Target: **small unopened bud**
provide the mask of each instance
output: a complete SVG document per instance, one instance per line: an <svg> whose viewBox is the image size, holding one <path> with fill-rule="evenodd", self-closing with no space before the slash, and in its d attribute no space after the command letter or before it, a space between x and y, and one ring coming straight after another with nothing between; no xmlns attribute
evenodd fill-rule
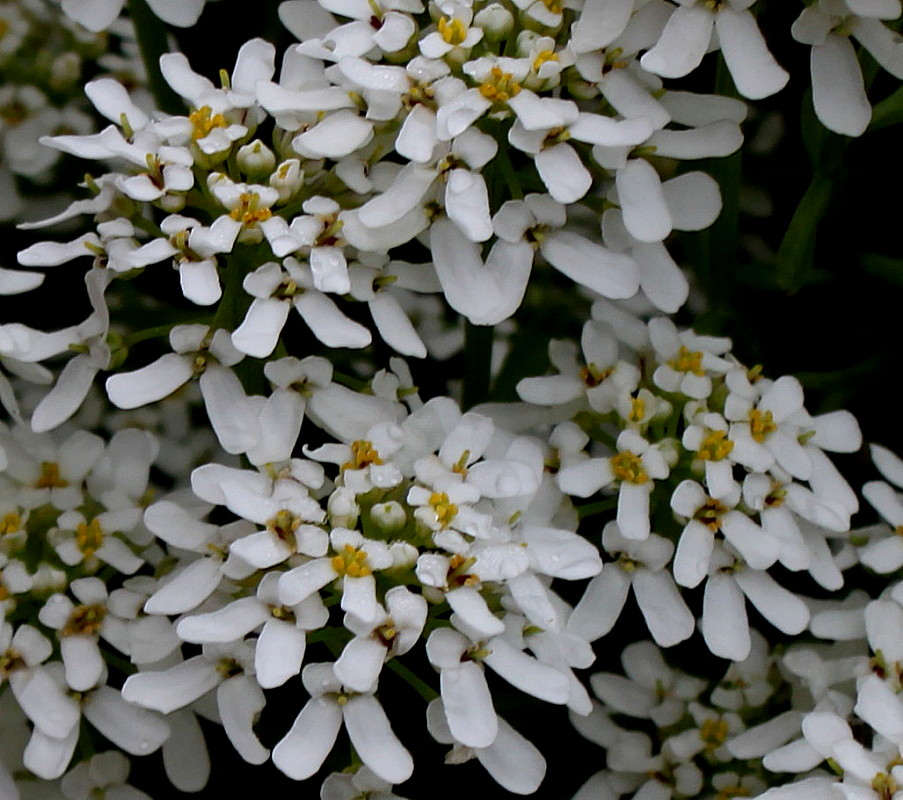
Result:
<svg viewBox="0 0 903 800"><path fill-rule="evenodd" d="M269 185L277 190L279 194L279 202L286 203L302 187L304 178L299 159L289 159L280 163L269 179Z"/></svg>
<svg viewBox="0 0 903 800"><path fill-rule="evenodd" d="M394 568L407 568L411 567L416 563L419 553L418 549L414 546L406 542L396 541L389 544L389 553L391 557Z"/></svg>
<svg viewBox="0 0 903 800"><path fill-rule="evenodd" d="M276 164L275 154L260 140L255 140L239 148L236 156L239 169L246 175L251 178L267 175L272 171Z"/></svg>
<svg viewBox="0 0 903 800"><path fill-rule="evenodd" d="M484 40L491 42L497 41L507 37L513 29L515 20L511 12L499 3L491 3L476 14L473 20L473 26L481 28L484 33Z"/></svg>
<svg viewBox="0 0 903 800"><path fill-rule="evenodd" d="M42 562L32 576L32 593L39 597L49 596L55 593L65 591L68 585L68 581L65 573L61 570Z"/></svg>
<svg viewBox="0 0 903 800"><path fill-rule="evenodd" d="M403 507L396 500L383 503L378 503L373 506L371 510L371 518L374 524L381 533L389 535L399 533L405 526L407 522L407 516Z"/></svg>
<svg viewBox="0 0 903 800"><path fill-rule="evenodd" d="M355 529L360 513L360 508L356 501L355 495L351 490L344 487L339 487L330 495L327 506L330 522L333 527Z"/></svg>

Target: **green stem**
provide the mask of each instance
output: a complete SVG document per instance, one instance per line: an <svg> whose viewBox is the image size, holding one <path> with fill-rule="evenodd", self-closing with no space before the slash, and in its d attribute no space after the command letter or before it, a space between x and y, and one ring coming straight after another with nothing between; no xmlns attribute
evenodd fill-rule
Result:
<svg viewBox="0 0 903 800"><path fill-rule="evenodd" d="M434 690L429 685L396 659L392 659L387 662L388 668L395 672L418 692L425 701L430 702L438 698L439 694Z"/></svg>
<svg viewBox="0 0 903 800"><path fill-rule="evenodd" d="M164 24L150 9L144 0L128 0L129 12L133 22L141 55L148 77L148 86L154 97L158 108L168 114L179 115L184 113L184 103L164 79L159 64L160 56L169 52L167 29Z"/></svg>
<svg viewBox="0 0 903 800"><path fill-rule="evenodd" d="M494 329L492 326L478 326L466 320L465 325L465 371L463 393L463 406L465 410L489 399L491 374L491 360Z"/></svg>

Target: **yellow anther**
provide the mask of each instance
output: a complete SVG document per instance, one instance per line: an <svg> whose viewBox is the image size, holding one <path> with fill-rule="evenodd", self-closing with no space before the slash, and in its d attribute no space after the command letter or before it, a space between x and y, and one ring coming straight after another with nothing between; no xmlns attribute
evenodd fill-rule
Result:
<svg viewBox="0 0 903 800"><path fill-rule="evenodd" d="M724 459L730 454L734 447L734 442L727 438L727 432L722 430L715 430L706 435L703 440L698 451L698 457L703 460L714 461L719 461Z"/></svg>
<svg viewBox="0 0 903 800"><path fill-rule="evenodd" d="M5 652L0 654L0 677L8 677L15 669L27 666L20 653L11 648Z"/></svg>
<svg viewBox="0 0 903 800"><path fill-rule="evenodd" d="M618 565L626 572L631 573L639 569L640 563L637 561L622 553L618 559Z"/></svg>
<svg viewBox="0 0 903 800"><path fill-rule="evenodd" d="M20 530L22 523L20 515L15 512L9 512L0 519L0 536L14 533Z"/></svg>
<svg viewBox="0 0 903 800"><path fill-rule="evenodd" d="M469 573L469 569L476 563L476 558L472 557L465 557L459 554L455 554L449 560L449 570L447 578L447 583L450 588L465 586L477 586L480 582L478 576Z"/></svg>
<svg viewBox="0 0 903 800"><path fill-rule="evenodd" d="M600 370L593 362L581 368L580 373L580 377L587 386L591 388L598 386L614 372L613 368L609 368Z"/></svg>
<svg viewBox="0 0 903 800"><path fill-rule="evenodd" d="M628 414L628 421L639 422L643 420L646 414L646 400L642 397L637 397L635 398L631 398L631 408Z"/></svg>
<svg viewBox="0 0 903 800"><path fill-rule="evenodd" d="M750 791L748 788L738 785L734 785L721 788L716 796L716 800L730 800L731 798L744 797L750 797Z"/></svg>
<svg viewBox="0 0 903 800"><path fill-rule="evenodd" d="M346 575L350 577L363 577L372 574L372 570L367 562L367 555L364 550L355 548L352 544L347 544L343 546L342 551L331 559L330 564L339 576Z"/></svg>
<svg viewBox="0 0 903 800"><path fill-rule="evenodd" d="M628 450L625 450L610 458L610 463L615 477L621 481L641 485L646 483L649 479L648 473L644 470L641 457Z"/></svg>
<svg viewBox="0 0 903 800"><path fill-rule="evenodd" d="M538 72L542 65L548 62L555 62L559 61L558 54L552 50L547 49L539 52L535 58L532 66L533 70Z"/></svg>
<svg viewBox="0 0 903 800"><path fill-rule="evenodd" d="M487 99L493 102L505 103L521 91L521 87L512 74L505 72L500 67L492 67L490 75L479 87L480 93Z"/></svg>
<svg viewBox="0 0 903 800"><path fill-rule="evenodd" d="M452 471L466 477L467 473L468 473L467 464L470 459L470 450L464 450L456 463L452 467Z"/></svg>
<svg viewBox="0 0 903 800"><path fill-rule="evenodd" d="M752 436L755 441L761 443L772 433L777 430L778 426L773 419L772 411L764 411L754 408L749 412L750 430Z"/></svg>
<svg viewBox="0 0 903 800"><path fill-rule="evenodd" d="M59 464L55 462L42 462L40 475L35 483L35 488L64 488L69 486L69 482L61 477L60 472Z"/></svg>
<svg viewBox="0 0 903 800"><path fill-rule="evenodd" d="M542 0L543 3L550 12L554 14L561 14L563 6L561 0Z"/></svg>
<svg viewBox="0 0 903 800"><path fill-rule="evenodd" d="M272 212L270 208L260 206L260 196L255 192L243 192L239 198L239 204L231 210L229 216L234 220L242 222L245 225L252 225L272 218Z"/></svg>
<svg viewBox="0 0 903 800"><path fill-rule="evenodd" d="M89 523L79 523L76 529L76 543L86 558L92 557L95 553L103 544L104 538L104 534L99 520L96 518Z"/></svg>
<svg viewBox="0 0 903 800"><path fill-rule="evenodd" d="M435 492L430 495L429 502L436 515L437 520L442 527L446 527L456 515L458 511L457 505L450 502L448 495L444 492Z"/></svg>
<svg viewBox="0 0 903 800"><path fill-rule="evenodd" d="M700 376L705 375L702 365L703 352L699 351L691 351L682 344L676 356L666 363L676 371L690 373Z"/></svg>
<svg viewBox="0 0 903 800"><path fill-rule="evenodd" d="M706 503L697 510L694 518L701 522L714 532L720 529L722 515L726 513L729 509L718 501L711 498L709 498Z"/></svg>
<svg viewBox="0 0 903 800"><path fill-rule="evenodd" d="M722 719L705 719L701 725L699 733L701 739L706 743L706 749L714 750L722 746L726 740L729 732L728 723Z"/></svg>
<svg viewBox="0 0 903 800"><path fill-rule="evenodd" d="M71 613L68 620L60 633L64 636L79 635L96 635L100 630L106 614L106 608L102 605L81 605L75 607Z"/></svg>
<svg viewBox="0 0 903 800"><path fill-rule="evenodd" d="M384 462L370 440L357 440L352 442L350 446L351 452L351 458L340 467L342 471L349 469L355 470L362 469L372 464L381 466Z"/></svg>
<svg viewBox="0 0 903 800"><path fill-rule="evenodd" d="M223 115L220 113L214 115L211 107L206 105L191 112L188 117L192 127L191 137L194 142L207 136L216 128L225 128L228 124Z"/></svg>
<svg viewBox="0 0 903 800"><path fill-rule="evenodd" d="M892 775L888 773L880 773L874 776L871 783L871 787L880 800L891 800L898 790L898 786Z"/></svg>
<svg viewBox="0 0 903 800"><path fill-rule="evenodd" d="M296 544L294 536L301 522L300 518L290 511L283 509L275 514L271 519L267 521L267 530L272 533L292 547Z"/></svg>
<svg viewBox="0 0 903 800"><path fill-rule="evenodd" d="M460 45L465 41L467 34L467 27L463 21L457 18L441 17L438 23L438 30L444 41L449 44L456 46Z"/></svg>

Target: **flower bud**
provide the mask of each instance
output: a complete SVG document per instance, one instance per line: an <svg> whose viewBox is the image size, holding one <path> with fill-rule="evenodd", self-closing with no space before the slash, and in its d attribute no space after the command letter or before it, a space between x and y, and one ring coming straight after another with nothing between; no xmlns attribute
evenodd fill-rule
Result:
<svg viewBox="0 0 903 800"><path fill-rule="evenodd" d="M270 173L276 165L276 159L274 153L258 139L255 140L239 148L236 158L239 169L250 178L256 178Z"/></svg>
<svg viewBox="0 0 903 800"><path fill-rule="evenodd" d="M390 501L388 502L375 504L371 509L371 518L378 531L385 535L390 535L399 533L405 526L407 522L407 516L403 507L397 501Z"/></svg>
<svg viewBox="0 0 903 800"><path fill-rule="evenodd" d="M339 487L330 495L327 506L330 522L333 527L355 529L360 513L360 508L356 501L355 495L351 490L344 487Z"/></svg>
<svg viewBox="0 0 903 800"><path fill-rule="evenodd" d="M473 26L482 28L484 33L484 40L491 42L498 41L508 36L514 27L514 18L510 11L498 3L491 3L476 14L473 21Z"/></svg>
<svg viewBox="0 0 903 800"><path fill-rule="evenodd" d="M282 162L269 178L269 185L278 191L280 203L285 203L302 187L304 180L304 173L301 169L299 160L293 158Z"/></svg>

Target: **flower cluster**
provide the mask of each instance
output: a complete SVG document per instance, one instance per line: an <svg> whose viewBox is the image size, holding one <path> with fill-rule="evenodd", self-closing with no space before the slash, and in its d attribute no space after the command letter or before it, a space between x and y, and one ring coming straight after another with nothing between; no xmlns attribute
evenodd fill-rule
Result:
<svg viewBox="0 0 903 800"><path fill-rule="evenodd" d="M322 799L395 798L416 786L435 744L449 766L475 760L504 793L602 798L899 800L903 795L903 588L903 461L885 446L870 447L881 478L854 492L844 461L863 447L854 414L804 398L803 381L748 365L718 322L725 299L699 276L727 268L741 204L739 164L748 106L793 85L771 48L767 10L749 0L291 0L277 4L288 47L272 43L277 14L250 14L233 67L210 80L190 30L209 6L198 0L29 0L0 0L0 218L19 215L17 180L65 190L66 200L27 214L17 269L0 266L0 292L38 310L0 323L0 797L148 797L129 783L130 757L160 753L162 792L216 788L212 722L246 765L272 764L289 781L313 781ZM777 284L792 289L819 252L813 244L843 152L836 135L861 136L872 124L871 80L903 75L899 0L816 0L787 18L787 38L811 47L811 111L827 130L803 131L816 173L775 256ZM560 780L541 732L528 729L526 707L606 750L603 760ZM54 325L43 285L54 270L85 286ZM91 164L73 202L59 156ZM878 128L903 118L895 92L875 112ZM860 526L860 495L881 521Z"/></svg>

